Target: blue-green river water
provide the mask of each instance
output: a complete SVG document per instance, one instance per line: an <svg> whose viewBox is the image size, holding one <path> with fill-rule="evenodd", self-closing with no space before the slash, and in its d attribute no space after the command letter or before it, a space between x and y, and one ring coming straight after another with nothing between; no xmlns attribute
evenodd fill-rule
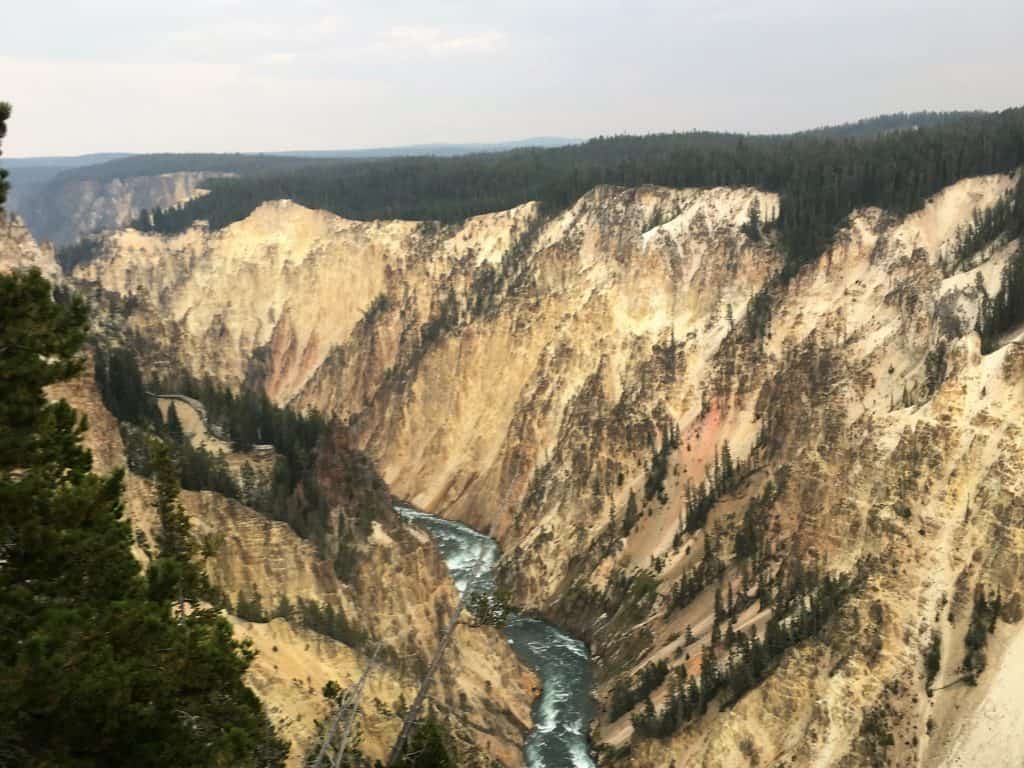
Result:
<svg viewBox="0 0 1024 768"><path fill-rule="evenodd" d="M527 768L595 768L588 747L588 725L593 715L590 693L592 679L588 651L583 643L565 634L544 621L512 614L504 629L508 641L521 660L538 675L543 684L543 690L533 709L534 728L527 738L524 755ZM494 540L464 525L405 507L395 507L403 518L420 526L432 536L460 592L472 587L474 591L489 592L494 589L494 568L501 554Z"/></svg>

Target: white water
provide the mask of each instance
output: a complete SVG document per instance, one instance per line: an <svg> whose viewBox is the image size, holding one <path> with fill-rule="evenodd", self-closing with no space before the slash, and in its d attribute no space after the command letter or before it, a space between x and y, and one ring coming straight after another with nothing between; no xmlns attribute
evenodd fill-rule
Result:
<svg viewBox="0 0 1024 768"><path fill-rule="evenodd" d="M527 738L524 755L528 768L595 768L588 746L588 725L592 715L590 696L591 678L589 656L585 645L541 620L512 614L506 625L505 632L510 644L522 661L539 676L543 684L543 690L533 709L534 728ZM460 592L464 591L473 583L473 592L491 592L494 588L494 570L499 554L498 546L492 539L464 525L404 507L395 507L404 519L421 526L433 537Z"/></svg>

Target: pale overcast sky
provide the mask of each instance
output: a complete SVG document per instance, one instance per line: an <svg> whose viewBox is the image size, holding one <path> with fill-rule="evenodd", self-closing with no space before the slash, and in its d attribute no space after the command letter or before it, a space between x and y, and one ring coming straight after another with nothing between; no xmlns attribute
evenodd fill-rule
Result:
<svg viewBox="0 0 1024 768"><path fill-rule="evenodd" d="M242 151L371 147L430 142L496 141L537 136L571 136L709 128L759 132L792 130L898 110L973 108L994 109L1024 103L1024 2L1020 0L858 0L678 0L674 2L553 1L475 2L292 0L3 0L0 97L15 107L3 153L11 157L111 151Z"/></svg>

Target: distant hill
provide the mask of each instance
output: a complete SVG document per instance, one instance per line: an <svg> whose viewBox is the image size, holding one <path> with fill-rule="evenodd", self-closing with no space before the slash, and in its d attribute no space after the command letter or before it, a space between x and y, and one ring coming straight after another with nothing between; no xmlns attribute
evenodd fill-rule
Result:
<svg viewBox="0 0 1024 768"><path fill-rule="evenodd" d="M48 156L13 158L4 156L1 164L10 169L16 169L30 167L43 167L64 169L98 164L123 157L128 156L129 153L94 153L74 156Z"/></svg>
<svg viewBox="0 0 1024 768"><path fill-rule="evenodd" d="M411 156L428 156L449 157L470 154L499 152L530 147L547 148L560 147L580 143L581 140L561 137L535 137L517 141L490 143L434 143L376 148L336 150L287 151L269 153L277 156L319 158L329 159L338 158L369 158Z"/></svg>
<svg viewBox="0 0 1024 768"><path fill-rule="evenodd" d="M975 118L987 114L982 111L920 111L909 113L903 112L867 118L853 122L816 128L797 135L816 135L840 138L871 138L890 133L936 126L967 118Z"/></svg>
<svg viewBox="0 0 1024 768"><path fill-rule="evenodd" d="M45 182L30 178L16 194L11 209L24 215L35 236L67 243L94 230L134 224L167 232L181 231L200 218L216 229L243 218L263 201L284 198L354 218L401 218L452 221L534 200L557 210L598 184L685 186L752 185L781 193L783 204L779 224L796 263L818 251L840 221L857 206L873 205L909 211L927 196L961 175L1007 170L1022 163L1019 141L1024 109L999 112L923 112L891 114L784 135L762 135L705 131L599 137L582 142L550 137L489 144L428 144L357 150L316 150L258 154L163 153L125 156L64 169ZM203 174L175 185L172 193L139 188L126 195L119 181L179 173ZM817 197L815 179L839 173L845 181L829 201ZM893 187L886 171L895 163L914 169L915 184ZM199 182L209 195L188 191ZM116 217L102 212L116 208Z"/></svg>

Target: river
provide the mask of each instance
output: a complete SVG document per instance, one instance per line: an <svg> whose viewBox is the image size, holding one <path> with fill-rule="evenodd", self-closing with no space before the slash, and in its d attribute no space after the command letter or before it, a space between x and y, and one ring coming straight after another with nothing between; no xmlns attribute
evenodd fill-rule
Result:
<svg viewBox="0 0 1024 768"><path fill-rule="evenodd" d="M503 628L510 644L521 660L538 675L543 685L542 694L533 707L534 728L528 735L524 750L527 768L595 768L588 747L588 726L593 714L590 696L591 676L589 655L585 645L542 620L513 614ZM458 589L463 593L475 579L474 591L491 592L494 588L494 569L499 557L499 548L494 540L464 525L405 507L395 507L403 518L420 526L432 536Z"/></svg>

